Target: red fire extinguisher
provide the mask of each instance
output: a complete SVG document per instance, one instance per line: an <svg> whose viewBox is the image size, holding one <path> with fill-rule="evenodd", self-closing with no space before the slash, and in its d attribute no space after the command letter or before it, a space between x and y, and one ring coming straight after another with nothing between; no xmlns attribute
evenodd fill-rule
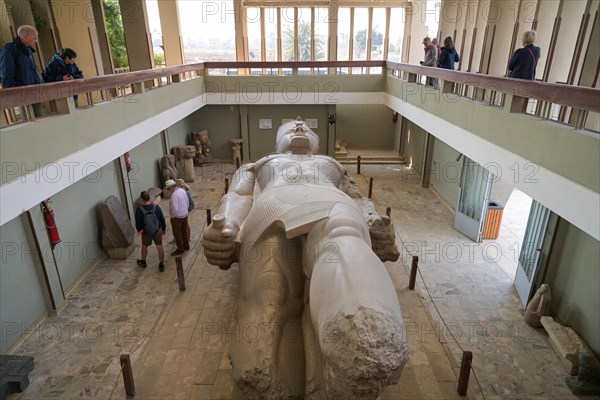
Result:
<svg viewBox="0 0 600 400"><path fill-rule="evenodd" d="M52 246L53 246L61 242L60 236L57 227L54 215L54 211L48 204L52 200L48 199L41 203L43 208L43 215L50 242Z"/></svg>
<svg viewBox="0 0 600 400"><path fill-rule="evenodd" d="M131 164L129 152L125 152L124 155L125 164L127 172L129 172L133 169Z"/></svg>

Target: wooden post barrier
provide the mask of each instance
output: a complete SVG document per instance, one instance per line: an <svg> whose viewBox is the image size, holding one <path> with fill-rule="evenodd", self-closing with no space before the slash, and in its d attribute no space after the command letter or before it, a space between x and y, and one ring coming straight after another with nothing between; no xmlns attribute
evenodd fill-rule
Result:
<svg viewBox="0 0 600 400"><path fill-rule="evenodd" d="M373 182L373 178L371 177L369 180L369 181L368 198L371 199L372 197Z"/></svg>
<svg viewBox="0 0 600 400"><path fill-rule="evenodd" d="M229 185L229 179L227 178L225 178L225 191L224 189L225 194L228 193Z"/></svg>
<svg viewBox="0 0 600 400"><path fill-rule="evenodd" d="M386 215L391 218L391 207L387 207L386 210Z"/></svg>
<svg viewBox="0 0 600 400"><path fill-rule="evenodd" d="M410 290L414 290L417 272L418 266L418 256L412 256L412 260L411 267L409 282L409 288Z"/></svg>
<svg viewBox="0 0 600 400"><path fill-rule="evenodd" d="M129 354L121 354L120 358L120 362L122 370L125 389L126 395L129 397L135 397L135 388L130 358Z"/></svg>
<svg viewBox="0 0 600 400"><path fill-rule="evenodd" d="M457 391L460 396L465 396L467 393L468 384L469 380L472 361L472 351L463 351L459 376Z"/></svg>
<svg viewBox="0 0 600 400"><path fill-rule="evenodd" d="M182 257L178 256L175 258L177 266L176 268L178 280L179 288L180 291L184 291L186 290L185 277L183 269Z"/></svg>
<svg viewBox="0 0 600 400"><path fill-rule="evenodd" d="M240 163L240 158L238 157L236 157L236 169L239 169L240 167L241 161Z"/></svg>
<svg viewBox="0 0 600 400"><path fill-rule="evenodd" d="M212 220L211 209L207 209L206 212L206 222L207 228L212 222Z"/></svg>
<svg viewBox="0 0 600 400"><path fill-rule="evenodd" d="M359 156L361 155L357 156L357 174L360 175L361 173L361 156Z"/></svg>

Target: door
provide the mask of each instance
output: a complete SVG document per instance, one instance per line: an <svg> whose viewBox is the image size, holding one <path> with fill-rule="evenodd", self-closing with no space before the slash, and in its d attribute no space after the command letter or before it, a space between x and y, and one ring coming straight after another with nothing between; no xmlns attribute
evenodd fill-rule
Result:
<svg viewBox="0 0 600 400"><path fill-rule="evenodd" d="M525 306L529 300L536 276L540 263L540 256L546 235L550 215L551 211L533 199L524 236L523 243L521 247L515 279L515 287L523 305Z"/></svg>
<svg viewBox="0 0 600 400"><path fill-rule="evenodd" d="M493 175L480 165L463 155L463 162L455 216L454 228L476 242L481 242L481 238L493 177Z"/></svg>

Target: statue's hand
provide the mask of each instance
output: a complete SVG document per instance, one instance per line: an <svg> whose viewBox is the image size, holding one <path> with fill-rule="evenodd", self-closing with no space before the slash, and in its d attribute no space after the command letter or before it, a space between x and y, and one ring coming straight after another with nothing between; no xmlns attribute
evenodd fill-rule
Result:
<svg viewBox="0 0 600 400"><path fill-rule="evenodd" d="M209 263L217 266L221 269L227 269L236 261L236 252L234 240L239 231L238 225L233 221L228 219L223 215L217 214L213 217L213 221L206 229L203 236L203 241L204 253Z"/></svg>

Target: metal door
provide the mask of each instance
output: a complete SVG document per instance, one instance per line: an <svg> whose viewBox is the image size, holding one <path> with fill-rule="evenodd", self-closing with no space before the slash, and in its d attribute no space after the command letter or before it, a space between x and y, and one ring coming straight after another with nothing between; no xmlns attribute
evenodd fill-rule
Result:
<svg viewBox="0 0 600 400"><path fill-rule="evenodd" d="M524 307L529 300L540 262L540 255L546 234L549 219L551 211L533 199L522 245L520 251L517 269L514 284Z"/></svg>
<svg viewBox="0 0 600 400"><path fill-rule="evenodd" d="M481 234L483 230L488 202L492 184L493 175L480 165L463 155L463 163L455 216L454 228L476 242L481 242Z"/></svg>

